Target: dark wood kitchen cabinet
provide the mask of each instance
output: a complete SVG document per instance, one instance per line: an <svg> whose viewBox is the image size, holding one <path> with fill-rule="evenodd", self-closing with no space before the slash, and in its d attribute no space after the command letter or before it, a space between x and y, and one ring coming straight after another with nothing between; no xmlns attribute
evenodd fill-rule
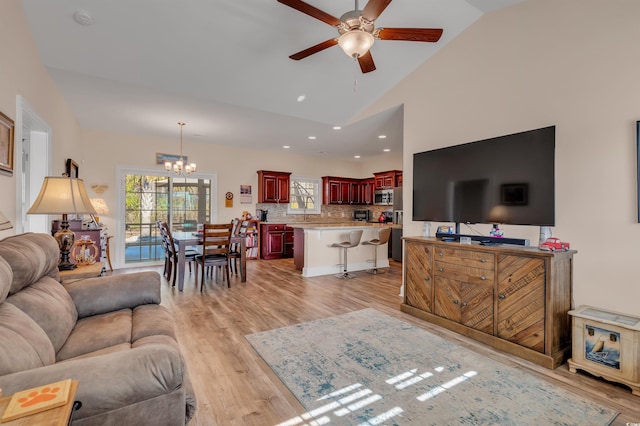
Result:
<svg viewBox="0 0 640 426"><path fill-rule="evenodd" d="M361 204L361 180L337 177L326 176L322 177L323 189L323 204Z"/></svg>
<svg viewBox="0 0 640 426"><path fill-rule="evenodd" d="M293 257L293 228L289 227L284 224L272 224L260 223L260 258L266 260Z"/></svg>
<svg viewBox="0 0 640 426"><path fill-rule="evenodd" d="M289 203L290 199L290 172L281 172L261 170L257 172L258 174L258 203Z"/></svg>
<svg viewBox="0 0 640 426"><path fill-rule="evenodd" d="M374 173L375 189L381 189L392 188L397 186L401 186L402 180L402 171L398 170L393 170L384 172ZM398 182L399 179L400 185Z"/></svg>

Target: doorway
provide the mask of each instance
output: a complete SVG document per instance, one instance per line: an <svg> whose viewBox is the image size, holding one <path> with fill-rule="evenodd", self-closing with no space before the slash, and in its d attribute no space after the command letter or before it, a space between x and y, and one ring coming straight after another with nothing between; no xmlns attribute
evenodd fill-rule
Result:
<svg viewBox="0 0 640 426"><path fill-rule="evenodd" d="M35 111L22 96L17 96L16 134L15 145L16 152L22 154L16 163L15 171L16 179L16 202L17 208L16 233L30 232L45 233L52 232L48 215L30 215L26 213L37 197L45 177L50 175L51 165L51 128Z"/></svg>

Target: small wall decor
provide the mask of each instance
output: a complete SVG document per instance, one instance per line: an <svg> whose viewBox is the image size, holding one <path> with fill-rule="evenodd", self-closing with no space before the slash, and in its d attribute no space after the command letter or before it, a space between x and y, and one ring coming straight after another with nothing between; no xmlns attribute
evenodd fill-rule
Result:
<svg viewBox="0 0 640 426"><path fill-rule="evenodd" d="M172 163L181 159L182 159L185 164L189 163L188 162L188 158L187 156L183 156L163 153L156 153L156 164L163 165L165 165L165 162L172 162Z"/></svg>
<svg viewBox="0 0 640 426"><path fill-rule="evenodd" d="M0 112L0 174L11 176L13 175L14 159L14 122L7 116Z"/></svg>
<svg viewBox="0 0 640 426"><path fill-rule="evenodd" d="M243 204L252 204L252 189L251 185L240 185L240 203Z"/></svg>
<svg viewBox="0 0 640 426"><path fill-rule="evenodd" d="M93 184L95 185L91 185L91 189L97 194L101 194L105 192L108 188L108 185Z"/></svg>
<svg viewBox="0 0 640 426"><path fill-rule="evenodd" d="M65 165L65 175L68 177L74 178L78 178L79 167L77 163L71 159L67 159Z"/></svg>
<svg viewBox="0 0 640 426"><path fill-rule="evenodd" d="M234 196L232 192L226 192L225 197L225 207L229 208L233 207L233 198Z"/></svg>

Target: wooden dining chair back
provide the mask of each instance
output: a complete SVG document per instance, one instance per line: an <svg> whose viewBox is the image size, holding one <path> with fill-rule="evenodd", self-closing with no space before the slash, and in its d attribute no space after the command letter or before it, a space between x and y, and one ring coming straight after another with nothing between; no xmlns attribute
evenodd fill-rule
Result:
<svg viewBox="0 0 640 426"><path fill-rule="evenodd" d="M200 288L202 292L205 278L205 267L212 266L216 266L223 267L228 285L230 288L229 273L229 258L230 244L232 233L232 223L226 224L203 224L202 250L202 254L195 257L197 266L196 273L196 286L198 283L198 269L200 269L202 277Z"/></svg>

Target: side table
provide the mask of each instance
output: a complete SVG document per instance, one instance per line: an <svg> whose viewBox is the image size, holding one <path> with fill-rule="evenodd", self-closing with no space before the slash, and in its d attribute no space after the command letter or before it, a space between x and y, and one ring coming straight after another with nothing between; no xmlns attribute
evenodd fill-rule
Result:
<svg viewBox="0 0 640 426"><path fill-rule="evenodd" d="M60 280L64 282L81 279L101 276L104 269L104 262L97 262L87 265L78 265L78 267L72 270L60 271Z"/></svg>
<svg viewBox="0 0 640 426"><path fill-rule="evenodd" d="M71 384L69 401L65 405L23 417L7 422L2 423L2 425L19 426L65 426L71 423L72 417L75 410L79 409L82 404L75 400L75 396L78 384L78 380L73 380ZM9 403L11 396L0 398L0 413L3 413Z"/></svg>

